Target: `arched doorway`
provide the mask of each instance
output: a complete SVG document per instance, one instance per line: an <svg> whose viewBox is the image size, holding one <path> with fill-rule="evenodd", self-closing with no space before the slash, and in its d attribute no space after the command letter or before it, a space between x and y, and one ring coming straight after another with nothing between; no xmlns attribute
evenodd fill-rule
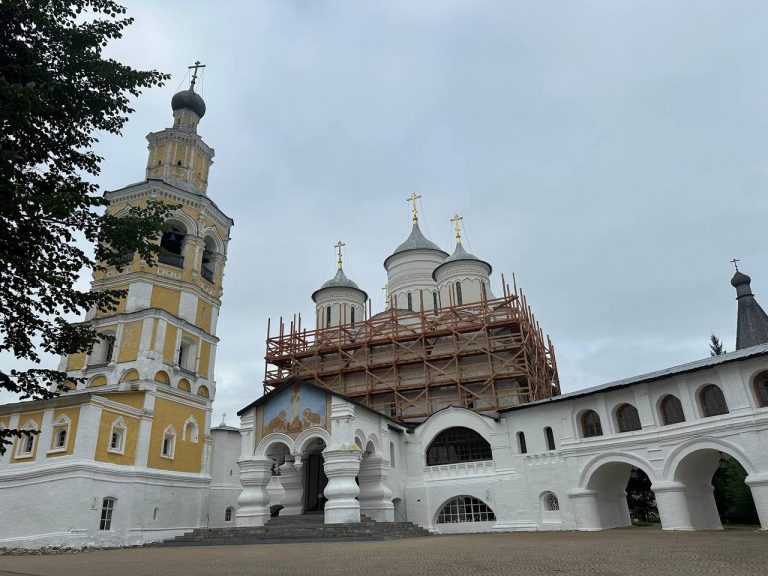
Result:
<svg viewBox="0 0 768 576"><path fill-rule="evenodd" d="M637 517L650 518L659 518L649 476L641 467L626 461L608 461L598 466L590 475L585 488L594 495L594 500L597 511L596 525L589 528L596 529L606 529L632 526Z"/></svg>
<svg viewBox="0 0 768 576"><path fill-rule="evenodd" d="M680 459L674 470L673 479L682 486L691 528L697 530L720 530L724 522L736 523L740 520L745 522L759 524L757 513L750 489L744 482L747 472L748 463L740 461L735 455L726 450L720 450L716 447L705 447L690 452Z"/></svg>
<svg viewBox="0 0 768 576"><path fill-rule="evenodd" d="M314 439L306 445L305 449L301 456L303 479L303 510L304 514L319 513L323 511L326 500L323 493L327 485L328 481L324 468L324 461L322 452L326 447L325 441L319 437Z"/></svg>

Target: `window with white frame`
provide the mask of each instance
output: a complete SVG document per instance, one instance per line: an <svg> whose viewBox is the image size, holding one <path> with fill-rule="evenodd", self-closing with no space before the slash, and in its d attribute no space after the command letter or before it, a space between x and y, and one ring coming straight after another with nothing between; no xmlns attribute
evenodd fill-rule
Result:
<svg viewBox="0 0 768 576"><path fill-rule="evenodd" d="M450 523L479 522L496 521L495 515L491 508L479 499L469 496L459 496L447 502L440 511L437 520L437 524Z"/></svg>
<svg viewBox="0 0 768 576"><path fill-rule="evenodd" d="M36 436L37 435L32 433L39 430L38 425L32 420L28 420L23 427L22 430L27 433L19 438L17 445L16 458L28 458L32 456L35 448Z"/></svg>
<svg viewBox="0 0 768 576"><path fill-rule="evenodd" d="M173 459L175 452L176 432L172 425L170 425L165 429L163 438L161 452L161 456L166 458Z"/></svg>
<svg viewBox="0 0 768 576"><path fill-rule="evenodd" d="M122 416L120 416L112 424L110 432L110 441L108 451L113 453L124 454L127 435L127 427Z"/></svg>
<svg viewBox="0 0 768 576"><path fill-rule="evenodd" d="M116 499L111 497L103 498L102 504L100 521L99 530L106 531L111 530L111 525Z"/></svg>
<svg viewBox="0 0 768 576"><path fill-rule="evenodd" d="M193 443L197 443L199 439L199 429L198 424L194 416L190 415L186 421L185 421L182 440L184 441L188 441Z"/></svg>
<svg viewBox="0 0 768 576"><path fill-rule="evenodd" d="M53 423L53 431L50 450L51 452L60 451L66 451L68 442L69 431L71 422L69 418L64 415L60 415Z"/></svg>

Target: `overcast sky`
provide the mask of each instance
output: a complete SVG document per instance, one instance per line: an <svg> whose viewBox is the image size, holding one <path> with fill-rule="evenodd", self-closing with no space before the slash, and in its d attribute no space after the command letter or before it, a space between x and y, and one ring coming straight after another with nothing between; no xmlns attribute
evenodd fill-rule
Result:
<svg viewBox="0 0 768 576"><path fill-rule="evenodd" d="M232 425L235 412L261 394L266 318L299 313L307 320L315 318L310 294L334 273L334 243L347 242L346 271L372 297L374 310L382 309L383 261L410 231L407 195L422 194L422 229L430 239L452 252L449 217L463 214L469 250L494 266L493 285L498 294L501 274L517 276L541 325L554 341L563 391L570 391L706 357L712 331L734 349L736 313L730 258L739 257L759 300L768 305L768 255L764 247L768 181L768 3L744 0L531 2L374 1L124 1L136 22L107 54L133 66L173 73L173 81L141 96L122 137L103 136L97 150L105 157L100 183L107 190L143 180L147 153L145 135L171 125L170 99L197 58L207 64L201 89L208 108L198 132L217 151L207 193L235 222L230 243L218 333L216 424L225 410ZM15 364L1 357L4 369Z"/></svg>

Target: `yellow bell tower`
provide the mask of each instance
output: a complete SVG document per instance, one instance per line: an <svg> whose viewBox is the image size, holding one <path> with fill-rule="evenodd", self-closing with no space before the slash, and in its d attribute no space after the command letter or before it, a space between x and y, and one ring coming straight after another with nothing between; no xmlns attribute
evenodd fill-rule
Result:
<svg viewBox="0 0 768 576"><path fill-rule="evenodd" d="M151 438L146 438L146 460L134 464L179 471L198 472L207 469L207 451L193 452L182 458L170 457L165 445L171 432L182 438L191 419L209 442L211 407L216 391L214 372L217 342L216 331L229 235L233 220L223 213L207 194L208 176L214 152L197 133L198 125L206 110L204 100L194 91L198 70L204 66L196 62L190 86L172 97L173 126L147 136L149 153L145 180L105 194L110 203L108 211L118 216L132 206L142 206L152 199L176 205L167 222L169 229L159 241L164 249L155 266L149 266L136 254L125 256L127 266L121 271L111 269L94 275L92 290L123 289L128 293L116 310L106 313L90 312L86 318L99 332L114 337L100 341L90 354L71 355L61 362L71 376L86 379L77 389L100 394L144 393L136 406L152 412Z"/></svg>

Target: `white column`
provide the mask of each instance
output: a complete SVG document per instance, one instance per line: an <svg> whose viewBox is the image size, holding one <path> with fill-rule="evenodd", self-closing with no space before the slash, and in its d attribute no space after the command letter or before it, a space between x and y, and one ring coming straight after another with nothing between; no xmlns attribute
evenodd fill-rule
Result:
<svg viewBox="0 0 768 576"><path fill-rule="evenodd" d="M378 522L394 522L394 506L392 502L392 492L385 483L389 473L389 462L380 454L371 454L364 458L358 475L360 492L359 499L361 513Z"/></svg>
<svg viewBox="0 0 768 576"><path fill-rule="evenodd" d="M576 521L578 530L589 531L595 531L603 529L600 517L597 499L598 493L596 490L584 489L574 489L567 492L570 499L575 521Z"/></svg>
<svg viewBox="0 0 768 576"><path fill-rule="evenodd" d="M349 523L360 523L360 504L356 498L360 490L355 480L359 472L361 452L357 444L335 450L326 448L323 452L325 473L328 478L328 483L324 491L324 495L327 500L324 509L324 520L326 524Z"/></svg>
<svg viewBox="0 0 768 576"><path fill-rule="evenodd" d="M650 487L654 492L663 530L694 530L687 499L685 492L685 485L678 482L669 482L665 483L654 484Z"/></svg>
<svg viewBox="0 0 768 576"><path fill-rule="evenodd" d="M302 498L303 494L302 477L300 471L301 465L297 468L292 461L286 459L285 463L279 468L280 472L280 479L284 492L281 503L283 507L280 511L280 516L295 515L300 515L302 512Z"/></svg>
<svg viewBox="0 0 768 576"><path fill-rule="evenodd" d="M240 481L243 488L238 498L238 508L236 516L236 523L237 527L250 526L263 526L268 520L270 515L269 506L270 496L266 488L272 476L273 461L267 457L254 457L238 460L240 471Z"/></svg>
<svg viewBox="0 0 768 576"><path fill-rule="evenodd" d="M761 530L768 530L768 473L761 475L748 475L745 482L750 488L760 522Z"/></svg>

